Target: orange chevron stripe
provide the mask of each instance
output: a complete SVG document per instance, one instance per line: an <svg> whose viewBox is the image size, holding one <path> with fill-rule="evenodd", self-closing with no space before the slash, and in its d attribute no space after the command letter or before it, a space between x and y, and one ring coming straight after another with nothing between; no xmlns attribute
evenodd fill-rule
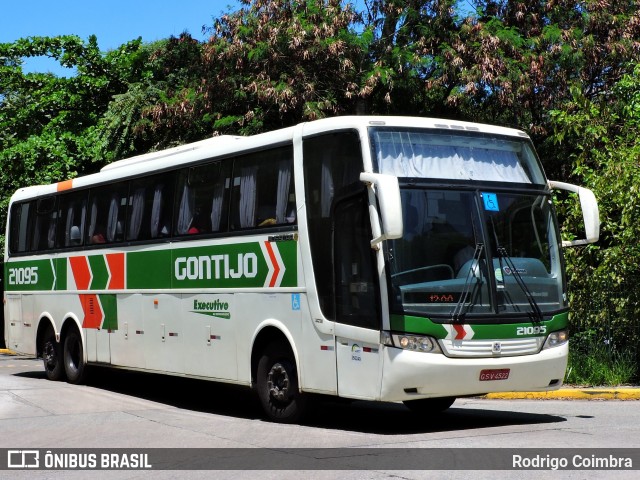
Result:
<svg viewBox="0 0 640 480"><path fill-rule="evenodd" d="M269 283L269 287L275 287L278 276L280 272L280 266L277 261L276 257L270 242L266 241L264 243L272 264L274 268L273 274Z"/></svg>
<svg viewBox="0 0 640 480"><path fill-rule="evenodd" d="M125 288L125 253L114 253L112 254L107 254L106 259L111 276L107 288L110 290L116 289L117 290Z"/></svg>
<svg viewBox="0 0 640 480"><path fill-rule="evenodd" d="M84 317L82 327L90 329L98 329L102 326L103 315L98 296L94 294L79 294L84 314Z"/></svg>
<svg viewBox="0 0 640 480"><path fill-rule="evenodd" d="M88 263L87 258L82 256L78 256L76 257L69 257L69 261L74 279L77 287L80 290L88 290L90 285L91 279L91 272Z"/></svg>

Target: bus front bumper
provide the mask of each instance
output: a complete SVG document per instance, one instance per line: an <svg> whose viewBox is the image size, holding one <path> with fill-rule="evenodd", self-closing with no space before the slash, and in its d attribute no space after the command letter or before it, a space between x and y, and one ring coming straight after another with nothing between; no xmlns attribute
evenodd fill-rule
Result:
<svg viewBox="0 0 640 480"><path fill-rule="evenodd" d="M555 390L562 385L566 369L568 354L568 342L559 346L543 350L537 354L511 357L476 358L449 358L442 354L416 352L390 347L383 347L383 366L381 392L381 401L401 401L432 397L453 396L469 396L497 392L520 391L542 391Z"/></svg>

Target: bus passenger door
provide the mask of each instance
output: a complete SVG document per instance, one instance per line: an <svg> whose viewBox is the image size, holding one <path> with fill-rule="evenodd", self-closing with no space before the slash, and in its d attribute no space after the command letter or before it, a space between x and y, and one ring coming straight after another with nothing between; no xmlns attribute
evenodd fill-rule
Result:
<svg viewBox="0 0 640 480"><path fill-rule="evenodd" d="M372 237L366 195L361 191L338 202L334 210L333 237L333 255L334 267L336 356L337 360L338 394L345 397L364 399L379 399L381 380L380 335L380 304L375 253L371 248L370 242Z"/></svg>

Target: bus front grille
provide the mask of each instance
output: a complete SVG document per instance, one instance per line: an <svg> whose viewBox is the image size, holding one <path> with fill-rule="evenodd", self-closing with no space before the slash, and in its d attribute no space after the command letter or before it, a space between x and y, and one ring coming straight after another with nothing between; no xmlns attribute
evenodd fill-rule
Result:
<svg viewBox="0 0 640 480"><path fill-rule="evenodd" d="M526 337L528 338L508 339L459 340L449 339L440 340L441 347L445 355L449 357L476 358L487 357L504 357L535 354L539 352L543 345L545 337Z"/></svg>

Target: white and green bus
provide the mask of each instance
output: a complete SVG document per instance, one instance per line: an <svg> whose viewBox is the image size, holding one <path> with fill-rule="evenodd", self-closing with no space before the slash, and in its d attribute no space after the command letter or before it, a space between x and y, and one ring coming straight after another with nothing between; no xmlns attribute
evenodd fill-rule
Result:
<svg viewBox="0 0 640 480"><path fill-rule="evenodd" d="M528 136L521 131L485 125L423 118L358 116L325 119L250 137L222 136L109 164L98 173L51 185L26 187L14 193L10 203L4 260L6 345L14 351L43 358L47 378L82 383L89 365L100 365L233 383L255 388L269 419L286 422L299 420L310 394L404 403L411 408L428 412L447 409L457 397L500 391L542 391L556 389L562 384L568 356L568 303L561 245L596 242L599 228L597 203L590 190L547 180ZM552 188L574 191L579 196L584 220L584 239L561 242L552 200Z"/></svg>

